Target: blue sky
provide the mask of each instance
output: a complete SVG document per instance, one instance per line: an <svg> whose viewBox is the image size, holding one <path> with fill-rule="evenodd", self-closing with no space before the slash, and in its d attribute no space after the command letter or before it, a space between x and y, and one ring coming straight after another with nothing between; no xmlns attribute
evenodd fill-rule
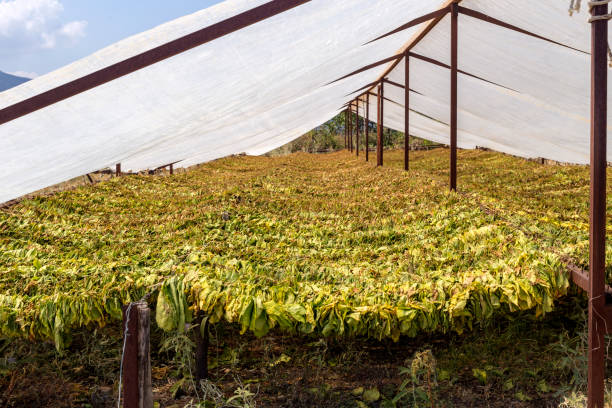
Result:
<svg viewBox="0 0 612 408"><path fill-rule="evenodd" d="M222 0L0 0L0 71L29 76L42 75L88 55L119 40L154 27L160 24L208 7Z"/></svg>

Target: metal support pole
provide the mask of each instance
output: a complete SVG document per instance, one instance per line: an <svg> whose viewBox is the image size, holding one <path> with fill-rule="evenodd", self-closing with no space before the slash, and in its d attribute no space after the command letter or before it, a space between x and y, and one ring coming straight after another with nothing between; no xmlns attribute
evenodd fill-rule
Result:
<svg viewBox="0 0 612 408"><path fill-rule="evenodd" d="M383 142L384 133L383 135L384 129L384 82L381 82L378 88L378 108L379 114L378 129L377 152L377 166L383 166L383 148L384 140Z"/></svg>
<svg viewBox="0 0 612 408"><path fill-rule="evenodd" d="M607 116L608 20L603 19L592 22L591 32L592 36L591 69L591 104L590 201L590 255L588 325L588 408L604 408L605 352L606 348L604 336L606 324L602 318L605 314L605 262L606 216ZM607 4L594 6L591 11L593 16L600 16L608 14Z"/></svg>
<svg viewBox="0 0 612 408"><path fill-rule="evenodd" d="M405 96L405 122L404 131L405 135L404 146L404 167L405 171L409 171L409 106L409 91L410 87L409 68L410 59L408 51L406 52L405 59L405 90L404 88Z"/></svg>
<svg viewBox="0 0 612 408"><path fill-rule="evenodd" d="M352 125L352 101L349 105L348 112L349 122L348 120L349 138L349 150L352 154L353 148L353 144Z"/></svg>
<svg viewBox="0 0 612 408"><path fill-rule="evenodd" d="M457 185L457 73L458 69L457 65L458 55L458 3L452 3L451 6L451 97L450 106L451 110L450 119L450 188L452 191L456 191Z"/></svg>
<svg viewBox="0 0 612 408"><path fill-rule="evenodd" d="M380 155L380 166L383 166L384 143L383 139L384 135L384 99L385 101L384 94L384 82L381 82L380 89L381 100L380 104L381 126L381 134Z"/></svg>
<svg viewBox="0 0 612 408"><path fill-rule="evenodd" d="M349 148L348 147L348 110L349 109L345 110L345 114L344 133L344 137L345 149Z"/></svg>
<svg viewBox="0 0 612 408"><path fill-rule="evenodd" d="M121 163L117 163L116 166L116 175L118 178L121 174Z"/></svg>
<svg viewBox="0 0 612 408"><path fill-rule="evenodd" d="M359 111L359 99L357 98L355 104L356 102L356 156L359 157L359 142L360 130L359 126L360 122Z"/></svg>
<svg viewBox="0 0 612 408"><path fill-rule="evenodd" d="M382 83L378 86L377 99L377 143L376 148L377 162L377 166L381 166L381 151L383 135L382 136L381 116L382 94Z"/></svg>
<svg viewBox="0 0 612 408"><path fill-rule="evenodd" d="M370 125L369 118L369 93L366 93L366 101L365 132L365 157L367 163L369 160L369 123Z"/></svg>

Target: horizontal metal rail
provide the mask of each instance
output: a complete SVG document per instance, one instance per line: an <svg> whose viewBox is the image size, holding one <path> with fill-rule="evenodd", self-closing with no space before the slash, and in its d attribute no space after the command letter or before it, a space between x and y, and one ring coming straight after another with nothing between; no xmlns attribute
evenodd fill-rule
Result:
<svg viewBox="0 0 612 408"><path fill-rule="evenodd" d="M311 0L274 0L220 22L162 45L57 87L7 107L0 110L0 125L26 115L104 84L179 54L224 36L271 17L306 3Z"/></svg>

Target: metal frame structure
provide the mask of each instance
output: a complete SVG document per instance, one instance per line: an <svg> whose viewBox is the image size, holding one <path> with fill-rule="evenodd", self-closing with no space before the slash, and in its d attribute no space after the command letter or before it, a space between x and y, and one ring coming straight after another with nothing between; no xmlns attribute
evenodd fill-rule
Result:
<svg viewBox="0 0 612 408"><path fill-rule="evenodd" d="M405 83L404 87L405 93L404 108L404 170L409 172L409 131L410 127L409 126L410 100L409 96L410 92L410 57L409 52L405 52Z"/></svg>
<svg viewBox="0 0 612 408"><path fill-rule="evenodd" d="M350 101L348 107L349 120L349 124L350 130L349 128L350 136L350 144L349 151L352 153L354 151L353 138L354 125L353 120L354 115L353 114L353 105L354 101Z"/></svg>
<svg viewBox="0 0 612 408"><path fill-rule="evenodd" d="M611 306L606 304L605 287L606 194L606 183L607 115L608 33L608 2L601 1L596 5L592 5L591 12L593 16L591 20L591 125L590 186L590 234L588 295L589 299L588 308L588 408L604 408L605 354L604 336L608 331L611 312Z"/></svg>
<svg viewBox="0 0 612 408"><path fill-rule="evenodd" d="M608 23L611 16L608 12L608 0L590 2L591 21L591 136L590 183L590 225L589 274L572 265L568 265L573 282L588 293L588 381L587 408L604 408L606 352L604 335L612 333L612 304L606 302L606 295L612 295L612 288L606 285L605 264L606 220L607 116ZM583 53L582 51L527 31L459 5L460 0L452 0L445 11L451 13L451 66L443 64L430 58L418 55L410 51L440 20L446 13L439 15L419 34L404 49L405 67L405 127L404 168L409 170L409 94L411 90L409 86L409 60L411 56L450 69L451 74L450 167L450 189L456 191L457 135L457 74L461 73L496 85L503 86L458 69L458 17L459 13L511 30ZM366 85L365 95L369 96L372 87L378 85L379 145L381 140L381 128L383 121L381 114L384 97L381 93L383 84L391 82L385 78L399 63L399 54L370 65L377 66L390 61L395 61L391 65L376 82ZM370 68L365 67L353 72L358 73ZM399 28L380 38L402 30ZM382 165L382 157L380 157L378 165Z"/></svg>
<svg viewBox="0 0 612 408"><path fill-rule="evenodd" d="M383 142L384 120L384 81L381 81L378 87L378 99L377 132L377 166L383 167Z"/></svg>
<svg viewBox="0 0 612 408"><path fill-rule="evenodd" d="M590 225L589 274L568 264L573 282L588 293L588 408L604 408L605 353L604 336L612 331L612 305L606 302L606 294L612 294L612 289L606 285L605 265L606 214L607 86L608 64L608 0L590 2L591 22L591 141L590 164ZM450 190L457 190L457 142L458 116L457 83L459 73L502 87L501 85L458 69L458 15L462 14L491 24L583 53L587 53L459 5L462 0L447 0L441 9L417 18L369 42L370 43L423 23L427 23L406 45L398 54L362 67L330 83L338 81L385 64L390 64L375 82L369 84L354 92L364 91L356 97L356 155L359 156L359 99L365 96L365 160L369 161L369 95L377 96L377 167L383 164L384 100L397 104L384 96L384 82L405 89L404 110L405 114L404 131L404 168L409 171L410 92L416 92L410 88L410 57L416 58L450 70L451 80L450 129ZM241 29L306 3L311 0L273 0L262 5L77 79L4 108L0 110L0 125L49 106ZM449 12L451 16L451 66L411 51ZM352 100L345 111L345 147L353 152L352 128ZM405 62L405 85L400 85L386 78L403 58ZM116 174L121 175L121 166L119 162L116 166ZM169 169L173 173L173 163Z"/></svg>
<svg viewBox="0 0 612 408"><path fill-rule="evenodd" d="M359 115L359 100L358 98L355 100L356 112L356 156L359 157L359 142L360 130L359 126L360 122Z"/></svg>
<svg viewBox="0 0 612 408"><path fill-rule="evenodd" d="M365 159L367 163L369 160L369 123L370 125L369 116L369 94L366 94L366 106L365 133Z"/></svg>
<svg viewBox="0 0 612 408"><path fill-rule="evenodd" d="M274 0L262 5L157 47L50 90L0 110L0 125L89 90L189 50L284 12L311 1L311 0Z"/></svg>
<svg viewBox="0 0 612 408"><path fill-rule="evenodd" d="M458 63L458 3L452 3L450 11L451 13L451 68L450 111L450 189L455 192L457 188L457 105L457 89L458 71L457 67Z"/></svg>

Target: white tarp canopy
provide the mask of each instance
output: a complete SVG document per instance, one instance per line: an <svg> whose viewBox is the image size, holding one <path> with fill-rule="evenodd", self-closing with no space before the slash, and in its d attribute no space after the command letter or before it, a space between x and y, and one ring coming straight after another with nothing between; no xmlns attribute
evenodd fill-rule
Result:
<svg viewBox="0 0 612 408"><path fill-rule="evenodd" d="M400 52L427 22L370 44L363 44L415 18L444 7L442 0L315 0L0 126L0 203L77 176L121 163L124 170L138 171L180 161L176 166L188 166L236 153L263 154L294 139L338 114L341 106L357 95L346 95L379 78L388 66L381 66L328 85L332 81L366 65ZM569 0L463 0L462 6L491 16L573 48L553 44L464 15L459 16L459 69L494 83L458 74L458 146L462 148L484 147L526 157L539 157L584 164L589 160L590 56L590 28L587 9L571 18L568 13ZM1 109L260 5L269 0L230 0L122 41L56 71L0 94ZM411 57L411 97L410 134L441 143L449 142L450 73L446 69ZM450 19L448 15L413 48L413 52L450 64ZM385 102L385 126L404 131L404 89L386 84L385 96L397 103ZM404 83L403 61L387 77L394 82ZM370 119L376 119L375 98L370 97Z"/></svg>

